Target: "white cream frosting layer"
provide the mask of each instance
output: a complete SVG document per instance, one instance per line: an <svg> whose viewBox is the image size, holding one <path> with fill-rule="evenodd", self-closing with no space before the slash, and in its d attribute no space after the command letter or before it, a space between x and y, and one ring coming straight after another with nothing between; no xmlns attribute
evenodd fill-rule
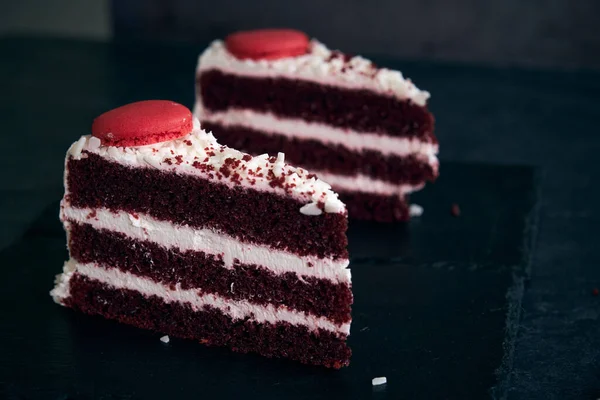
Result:
<svg viewBox="0 0 600 400"><path fill-rule="evenodd" d="M97 229L104 229L123 234L132 239L152 242L169 249L175 248L184 251L202 251L222 258L226 268L233 268L235 259L244 264L253 264L264 267L276 274L283 274L289 272L296 273L300 278L309 276L341 283L351 283L351 273L348 268L349 260L334 260L330 258L319 258L312 256L300 256L280 250L273 249L267 246L244 243L223 233L210 229L198 229L157 220L147 215L141 214L133 215L123 211L114 212L104 208L74 208L63 201L60 217L68 232L69 226L69 221L89 224Z"/></svg>
<svg viewBox="0 0 600 400"><path fill-rule="evenodd" d="M85 264L70 260L65 264L63 273L57 277L57 286L50 292L57 303L62 304L69 295L69 279L76 273L109 285L117 289L125 289L137 291L145 296L156 296L168 303L176 302L190 304L195 311L201 311L206 305L216 308L234 320L249 319L258 323L268 323L287 322L293 325L307 326L310 330L322 329L344 335L348 335L350 331L350 323L338 325L323 317L317 317L303 312L293 311L282 305L278 306L268 305L264 306L256 305L244 300L230 300L214 294L202 294L197 290L183 290L178 284L174 290L166 286L155 282L149 279L141 277L113 268L100 267L93 263Z"/></svg>
<svg viewBox="0 0 600 400"><path fill-rule="evenodd" d="M428 158L437 161L438 145L415 138L405 138L382 135L376 133L360 132L349 129L336 128L328 125L310 122L301 119L281 118L269 113L262 113L246 109L231 109L221 112L212 112L204 108L198 100L194 110L194 115L204 122L218 123L223 126L239 126L260 131L269 134L275 134L287 137L308 140L316 140L325 144L340 145L352 151L374 150L385 155L407 156L413 154L422 154Z"/></svg>
<svg viewBox="0 0 600 400"><path fill-rule="evenodd" d="M314 173L321 179L327 182L338 191L345 191L369 193L373 194L389 196L402 196L422 189L426 185L423 183L418 185L400 184L395 184L385 181L374 179L368 176L360 174L352 176L334 174L329 172L325 172L315 171Z"/></svg>
<svg viewBox="0 0 600 400"><path fill-rule="evenodd" d="M272 162L266 154L249 158L247 154L218 144L213 135L202 130L198 121L194 117L194 128L190 134L174 140L144 146L128 147L103 146L98 138L91 136L83 136L69 148L67 158L81 159L84 150L123 165L136 168L150 168L168 172L192 175L231 186L240 186L255 190L276 193L283 196L289 195L306 204L323 202L331 205L324 211L330 213L346 213L345 205L338 199L338 195L332 191L328 184L311 176L308 171L285 164L283 153L279 153L277 158ZM273 177L282 180L282 187L272 187ZM224 166L231 173L227 177L218 171ZM235 165L229 162L235 160ZM211 170L205 170L207 165Z"/></svg>
<svg viewBox="0 0 600 400"><path fill-rule="evenodd" d="M311 41L308 53L304 55L274 60L254 60L248 59L240 60L230 53L222 41L216 40L199 57L197 70L198 74L205 70L216 69L233 74L258 77L285 77L310 81L328 85L356 89L365 89L395 97L402 100L409 99L416 104L424 106L430 96L428 92L420 90L409 79L405 79L401 72L384 68L376 68L371 61L359 56L353 57L347 62L342 55L334 53L323 44L315 40Z"/></svg>

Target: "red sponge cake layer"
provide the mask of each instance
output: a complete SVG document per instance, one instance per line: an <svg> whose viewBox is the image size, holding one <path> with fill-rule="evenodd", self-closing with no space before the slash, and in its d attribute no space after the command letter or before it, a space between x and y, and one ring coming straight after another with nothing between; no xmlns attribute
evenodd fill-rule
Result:
<svg viewBox="0 0 600 400"><path fill-rule="evenodd" d="M189 305L178 303L167 303L155 296L144 296L133 290L121 289L76 274L72 279L70 297L66 300L65 305L91 315L97 315L141 328L167 334L174 337L196 340L205 345L212 346L227 346L235 351L244 353L253 352L268 357L288 358L307 364L315 364L333 368L339 368L347 364L351 354L343 338L324 330L310 331L305 327L283 322L272 324L259 323L249 320L232 320L223 315L220 311L207 306L202 309L195 309Z"/></svg>

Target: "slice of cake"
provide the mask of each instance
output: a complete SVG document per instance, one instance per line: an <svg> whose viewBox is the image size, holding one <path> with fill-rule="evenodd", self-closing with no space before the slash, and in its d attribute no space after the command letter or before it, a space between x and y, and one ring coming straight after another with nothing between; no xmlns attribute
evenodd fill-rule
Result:
<svg viewBox="0 0 600 400"><path fill-rule="evenodd" d="M65 166L65 191L60 213L67 235L70 258L51 293L56 302L71 308L176 337L193 339L209 345L227 346L236 351L258 353L268 357L286 357L305 363L337 368L349 364L350 351L345 342L350 331L352 298L346 234L348 211L328 185L302 169L285 164L283 155L254 157L218 144L212 135L203 131L187 107L168 101L145 101L124 106L103 114L94 121L91 136L83 136L69 148Z"/></svg>
<svg viewBox="0 0 600 400"><path fill-rule="evenodd" d="M316 40L309 41L305 34L290 30L260 30L231 34L224 42L216 41L200 56L196 74L197 100L194 112L207 131L212 131L221 143L254 154L285 152L288 161L309 169L333 187L347 206L351 218L385 221L405 220L409 218L407 194L423 187L426 181L433 181L438 176L438 143L434 133L434 118L425 105L430 93L420 90L399 72L377 67L367 59L332 51Z"/></svg>

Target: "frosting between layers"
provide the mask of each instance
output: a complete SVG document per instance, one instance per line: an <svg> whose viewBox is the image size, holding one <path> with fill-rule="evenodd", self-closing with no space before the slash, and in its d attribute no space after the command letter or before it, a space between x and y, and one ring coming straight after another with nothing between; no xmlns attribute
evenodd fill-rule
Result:
<svg viewBox="0 0 600 400"><path fill-rule="evenodd" d="M83 264L70 259L65 265L63 273L57 277L57 286L50 292L57 303L62 304L69 296L69 282L72 276L76 273L109 285L117 289L126 289L136 291L146 296L156 296L168 303L174 302L187 303L196 311L201 311L206 305L216 308L234 320L249 319L258 323L270 323L285 322L295 325L307 326L310 330L322 329L334 332L344 336L350 333L350 323L338 325L323 317L318 317L301 312L293 311L282 305L277 307L270 305L261 306L253 304L243 300L229 300L215 294L202 294L197 290L182 290L178 284L174 291L167 286L155 282L112 267L101 267L93 263Z"/></svg>
<svg viewBox="0 0 600 400"><path fill-rule="evenodd" d="M234 74L258 77L285 77L316 82L332 86L344 87L354 89L364 89L395 97L402 100L410 100L423 107L430 96L428 92L419 90L409 79L405 79L400 72L383 68L379 69L368 60L359 56L346 60L343 54L332 51L316 40L311 41L308 53L304 55L273 60L256 60L248 59L240 60L230 53L222 41L216 40L199 57L197 73L212 69L217 69Z"/></svg>
<svg viewBox="0 0 600 400"><path fill-rule="evenodd" d="M212 112L203 107L199 99L194 109L194 115L203 121L220 124L227 127L232 126L240 126L260 131L269 134L276 134L290 138L294 138L315 140L327 144L341 145L353 151L372 150L377 151L385 155L394 155L403 156L413 154L424 154L429 159L437 161L436 155L439 148L436 144L414 138L406 138L382 135L377 133L361 132L348 129L337 128L319 123L307 122L301 119L281 118L269 113L262 113L246 109L231 109L221 112Z"/></svg>
<svg viewBox="0 0 600 400"><path fill-rule="evenodd" d="M346 208L327 183L317 179L306 170L285 164L283 152L274 160L265 154L253 157L239 151L218 144L213 135L201 129L198 120L194 117L194 128L190 134L170 141L144 146L128 147L102 146L99 139L89 135L83 136L68 149L67 158L71 157L78 159L85 156L84 151L94 153L111 161L135 168L153 168L172 173L193 175L230 186L241 186L250 189L292 196L305 204L322 202L331 205L324 211L330 213L346 213Z"/></svg>
<svg viewBox="0 0 600 400"><path fill-rule="evenodd" d="M420 190L425 186L425 183L416 185L404 184L395 184L380 180L374 179L368 176L360 174L352 176L334 174L329 172L321 171L313 172L321 179L327 182L338 191L349 192L359 192L370 193L387 196L398 196L402 197L407 194Z"/></svg>
<svg viewBox="0 0 600 400"><path fill-rule="evenodd" d="M69 222L73 222L89 224L97 229L104 229L123 234L133 239L152 242L167 248L176 248L182 251L190 250L195 251L200 251L222 257L226 268L233 268L236 259L243 264L253 264L269 270L276 274L283 274L291 271L300 277L309 276L338 282L351 283L351 272L347 268L350 260L334 260L330 258L320 258L308 256L301 256L260 245L245 243L223 233L210 229L197 229L157 220L143 214L137 214L133 215L123 211L114 212L104 208L75 208L62 201L60 217L68 231Z"/></svg>

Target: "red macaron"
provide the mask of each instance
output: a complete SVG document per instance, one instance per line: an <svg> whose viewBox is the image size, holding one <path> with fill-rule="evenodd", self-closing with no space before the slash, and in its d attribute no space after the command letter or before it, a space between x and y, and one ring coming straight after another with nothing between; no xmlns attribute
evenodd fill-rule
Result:
<svg viewBox="0 0 600 400"><path fill-rule="evenodd" d="M225 43L227 50L237 58L242 59L252 59L257 60L262 59L271 60L302 55L308 53L309 43L309 38L305 33L290 29L261 29L263 30L242 31L231 34L225 39Z"/></svg>
<svg viewBox="0 0 600 400"><path fill-rule="evenodd" d="M99 138L104 145L117 146L136 146L147 145L172 140L184 136L192 131L193 125L192 112L186 107L173 101L159 100L148 100L125 105L106 112L95 119L92 126L92 135Z"/></svg>

